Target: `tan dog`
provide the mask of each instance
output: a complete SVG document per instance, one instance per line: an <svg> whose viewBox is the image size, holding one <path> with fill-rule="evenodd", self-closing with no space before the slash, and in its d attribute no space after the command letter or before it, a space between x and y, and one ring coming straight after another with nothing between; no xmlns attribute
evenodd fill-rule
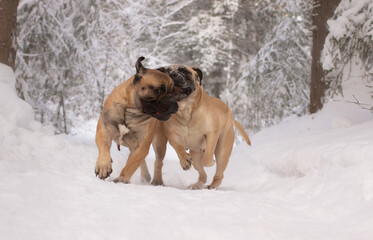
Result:
<svg viewBox="0 0 373 240"><path fill-rule="evenodd" d="M120 182L129 183L132 175L138 167L142 164L142 178L149 181L150 177L144 160L148 152L160 120L164 121L170 118L171 114L177 111L178 105L175 99L170 95L173 90L173 81L167 74L160 72L165 69L154 70L144 68L141 62L144 58L142 57L137 60L136 67L136 74L126 81L116 87L106 100L97 125L96 138L96 142L99 152L95 170L96 174L99 178L104 179L109 176L112 171L111 162L110 149L113 139L118 145L118 149L120 145L128 147L130 151L128 160L119 177L113 181Z"/></svg>
<svg viewBox="0 0 373 240"><path fill-rule="evenodd" d="M168 140L177 153L182 167L185 170L189 169L192 164L199 173L198 181L190 186L191 189L202 189L207 180L207 176L203 166L211 166L215 163L213 159L214 153L216 158L216 172L211 184L206 187L210 189L218 187L222 181L224 172L228 163L231 153L235 137L233 126L236 127L244 138L248 145L250 145L250 140L242 127L232 116L231 110L220 100L216 98L208 96L200 85L197 80L202 80L202 71L198 68L194 68L181 65L173 65L165 68L166 72L174 81L174 97L178 101L179 109L176 114L173 114L169 120L160 124L153 142L153 146L156 156L154 175L152 184L157 185L163 185L162 172L163 159L166 151L166 145ZM189 154L185 151L189 148Z"/></svg>

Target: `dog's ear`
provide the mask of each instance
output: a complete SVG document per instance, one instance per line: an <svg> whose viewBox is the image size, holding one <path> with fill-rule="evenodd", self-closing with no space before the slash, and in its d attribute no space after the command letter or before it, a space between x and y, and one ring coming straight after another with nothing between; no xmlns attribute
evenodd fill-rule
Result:
<svg viewBox="0 0 373 240"><path fill-rule="evenodd" d="M142 61L146 58L144 57L139 57L137 61L135 66L136 68L136 74L134 75L133 84L134 84L138 83L141 79L142 77L141 75L145 73L147 69L142 65L141 61Z"/></svg>
<svg viewBox="0 0 373 240"><path fill-rule="evenodd" d="M155 69L161 72L166 73L166 69L163 67L159 67L161 68Z"/></svg>
<svg viewBox="0 0 373 240"><path fill-rule="evenodd" d="M138 58L138 59L135 66L136 68L136 74L138 74L145 73L147 69L142 65L141 60L142 62L145 58L146 57L142 57Z"/></svg>
<svg viewBox="0 0 373 240"><path fill-rule="evenodd" d="M200 85L202 85L202 82L203 74L201 69L197 67L192 67L192 69L196 72L197 72L199 79Z"/></svg>
<svg viewBox="0 0 373 240"><path fill-rule="evenodd" d="M140 75L136 74L134 76L133 83L134 85L138 83L141 79L142 77Z"/></svg>

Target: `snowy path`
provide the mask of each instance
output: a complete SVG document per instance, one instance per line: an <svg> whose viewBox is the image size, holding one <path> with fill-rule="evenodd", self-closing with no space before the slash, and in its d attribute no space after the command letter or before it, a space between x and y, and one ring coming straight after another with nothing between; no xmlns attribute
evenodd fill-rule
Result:
<svg viewBox="0 0 373 240"><path fill-rule="evenodd" d="M313 239L373 239L373 116L368 112L362 111L353 105L346 106L339 104L330 105L317 115L290 119L277 126L264 130L252 137L253 147L240 144L235 147L222 184L218 190L188 190L187 186L198 178L195 170L183 172L172 150L166 157L164 168L165 187L155 187L141 182L137 171L130 184L116 184L111 181L121 170L129 152L123 148L120 153L113 147L114 172L109 180L103 181L95 177L94 172L97 150L94 141L94 124L85 126L91 130L80 129L85 133L74 137L54 136L50 130L32 122L32 112L29 107L17 98L4 79L0 79L0 100L9 104L0 104L0 122L2 126L0 133L0 239L132 239ZM152 173L154 156L150 154L147 159L149 168ZM210 182L214 171L213 167L207 170Z"/></svg>
<svg viewBox="0 0 373 240"><path fill-rule="evenodd" d="M194 170L184 172L172 154L167 157L164 168L164 180L167 187L157 187L142 184L137 172L131 185L118 184L108 181L101 181L94 176L93 172L97 151L92 139L65 139L60 136L40 136L33 142L35 133L26 131L13 137L14 145L2 147L2 158L0 162L0 205L2 210L0 214L0 233L5 239L214 239L370 239L373 235L373 138L373 132L364 129L373 129L373 120L351 128L296 137L268 142L250 148L242 143L235 148L222 185L218 191L187 191L187 185L193 183L197 176ZM118 175L127 155L127 151L118 152L112 148L114 163L113 177ZM149 156L147 161L151 172L153 156ZM210 181L214 171L212 167L208 173ZM352 136L347 142L342 136ZM353 137L351 132L359 132L358 136ZM26 140L28 144L16 144Z"/></svg>

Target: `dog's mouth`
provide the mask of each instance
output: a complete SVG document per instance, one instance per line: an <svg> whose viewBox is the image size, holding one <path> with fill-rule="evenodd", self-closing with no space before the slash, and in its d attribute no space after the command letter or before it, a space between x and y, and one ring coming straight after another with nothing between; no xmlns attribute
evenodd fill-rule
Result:
<svg viewBox="0 0 373 240"><path fill-rule="evenodd" d="M182 100L188 97L194 90L194 89L189 87L185 88L182 88L178 86L175 86L174 88L173 97L178 101Z"/></svg>
<svg viewBox="0 0 373 240"><path fill-rule="evenodd" d="M168 75L171 77L174 82L174 90L172 96L178 101L182 100L186 98L195 90L195 86L194 81L191 76L191 73L182 71L178 71L168 70Z"/></svg>
<svg viewBox="0 0 373 240"><path fill-rule="evenodd" d="M142 107L142 112L161 121L166 121L170 118L172 114L176 113L178 109L178 105L176 99L175 99L169 95L164 95L154 100L151 100L141 99Z"/></svg>

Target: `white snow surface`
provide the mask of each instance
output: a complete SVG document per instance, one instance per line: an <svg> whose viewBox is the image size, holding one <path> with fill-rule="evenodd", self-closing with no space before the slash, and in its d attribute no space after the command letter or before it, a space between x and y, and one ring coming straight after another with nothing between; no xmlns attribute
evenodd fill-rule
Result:
<svg viewBox="0 0 373 240"><path fill-rule="evenodd" d="M196 170L183 171L178 162L176 155L170 148L164 164L164 187L141 183L138 170L132 179L132 184L114 184L111 179L119 175L128 155L128 150L123 148L119 153L113 145L112 156L114 161L112 177L104 181L95 178L94 167L98 152L94 142L95 122L90 122L77 129L75 136L53 135L52 129L44 127L34 121L31 107L17 97L14 88L14 74L10 68L0 64L0 150L0 239L91 239L215 239L373 239L373 115L355 104L340 101L327 104L321 112L299 118L288 118L279 125L266 129L251 137L253 145L249 147L243 143L235 146L221 186L216 190L188 190L187 186L197 180ZM154 153L147 157L148 168L153 169ZM207 169L210 183L214 172L213 167Z"/></svg>

